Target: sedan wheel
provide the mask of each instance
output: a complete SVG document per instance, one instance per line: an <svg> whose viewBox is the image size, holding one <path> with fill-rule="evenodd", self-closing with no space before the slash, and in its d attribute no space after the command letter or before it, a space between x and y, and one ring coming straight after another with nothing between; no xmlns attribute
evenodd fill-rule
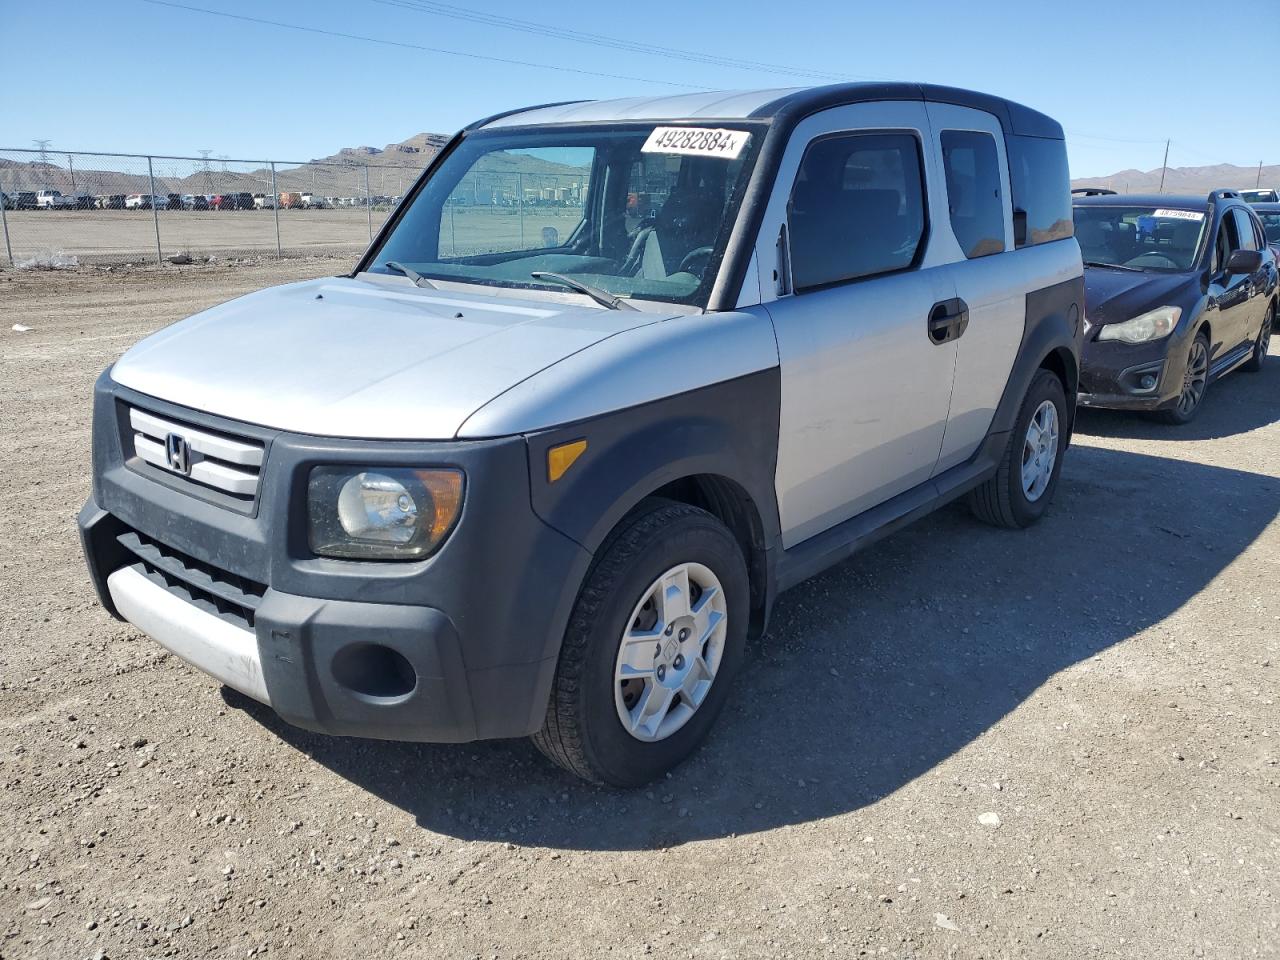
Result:
<svg viewBox="0 0 1280 960"><path fill-rule="evenodd" d="M1192 347L1184 375L1182 392L1179 398L1177 408L1179 413L1188 418L1193 414L1203 398L1207 383L1208 361L1208 346L1203 338L1197 337Z"/></svg>

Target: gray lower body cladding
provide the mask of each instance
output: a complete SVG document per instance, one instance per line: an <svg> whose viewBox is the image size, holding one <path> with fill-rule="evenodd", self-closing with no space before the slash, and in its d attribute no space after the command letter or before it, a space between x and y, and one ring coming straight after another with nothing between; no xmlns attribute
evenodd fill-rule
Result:
<svg viewBox="0 0 1280 960"><path fill-rule="evenodd" d="M582 581L611 524L658 486L701 472L728 476L755 498L774 537L777 523L771 492L777 433L778 385L776 369L534 436L459 442L392 442L333 440L268 431L212 417L125 390L104 375L95 389L94 490L78 521L84 552L100 599L116 617L127 586L132 619L166 647L226 683L264 702L291 724L325 733L391 739L449 742L528 735L542 724L563 633ZM306 492L310 468L321 464L456 466L467 475L463 512L451 536L431 558L406 564L316 559L309 550ZM250 437L266 449L257 495L234 509L183 480L161 475L133 454L127 411L134 406L175 422L218 433ZM559 483L547 482L546 449L569 435L588 439L588 452ZM193 624L218 637L222 652L189 647ZM189 606L174 608L173 595Z"/></svg>

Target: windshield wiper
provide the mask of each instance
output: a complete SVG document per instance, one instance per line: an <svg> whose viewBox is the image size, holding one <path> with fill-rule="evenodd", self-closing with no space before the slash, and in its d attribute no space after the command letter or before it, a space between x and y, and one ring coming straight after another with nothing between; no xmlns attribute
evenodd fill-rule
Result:
<svg viewBox="0 0 1280 960"><path fill-rule="evenodd" d="M402 274L410 279L416 286L434 289L438 289L437 285L427 278L416 271L398 262L392 261L387 261L382 265Z"/></svg>
<svg viewBox="0 0 1280 960"><path fill-rule="evenodd" d="M554 280L590 297L598 303L611 309L624 310L634 310L638 309L621 298L576 279L558 273L542 271L535 271L530 274L534 279L543 280Z"/></svg>
<svg viewBox="0 0 1280 960"><path fill-rule="evenodd" d="M1082 261L1085 266L1109 268L1122 270L1132 272L1145 272L1141 269L1123 265L1099 261L1089 260Z"/></svg>

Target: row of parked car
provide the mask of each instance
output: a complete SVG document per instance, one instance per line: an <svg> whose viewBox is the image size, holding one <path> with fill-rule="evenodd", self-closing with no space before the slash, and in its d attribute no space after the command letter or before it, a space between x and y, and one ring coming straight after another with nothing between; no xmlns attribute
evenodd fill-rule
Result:
<svg viewBox="0 0 1280 960"><path fill-rule="evenodd" d="M364 207L365 197L326 197L304 192L283 192L277 195L244 192L220 194L117 194L95 195L84 191L64 194L57 190L0 193L5 210L85 210L92 209L155 210L225 210L282 209L323 209L345 207ZM402 197L375 196L369 199L373 206L397 206Z"/></svg>

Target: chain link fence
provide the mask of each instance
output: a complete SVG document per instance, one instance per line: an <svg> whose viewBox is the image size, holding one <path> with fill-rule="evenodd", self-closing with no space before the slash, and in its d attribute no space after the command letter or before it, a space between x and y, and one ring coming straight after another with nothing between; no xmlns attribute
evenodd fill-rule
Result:
<svg viewBox="0 0 1280 960"><path fill-rule="evenodd" d="M174 257L217 258L359 255L432 157L424 151L418 164L251 161L223 159L8 149L0 149L0 213L5 255L10 265L74 262L112 264L163 260Z"/></svg>

